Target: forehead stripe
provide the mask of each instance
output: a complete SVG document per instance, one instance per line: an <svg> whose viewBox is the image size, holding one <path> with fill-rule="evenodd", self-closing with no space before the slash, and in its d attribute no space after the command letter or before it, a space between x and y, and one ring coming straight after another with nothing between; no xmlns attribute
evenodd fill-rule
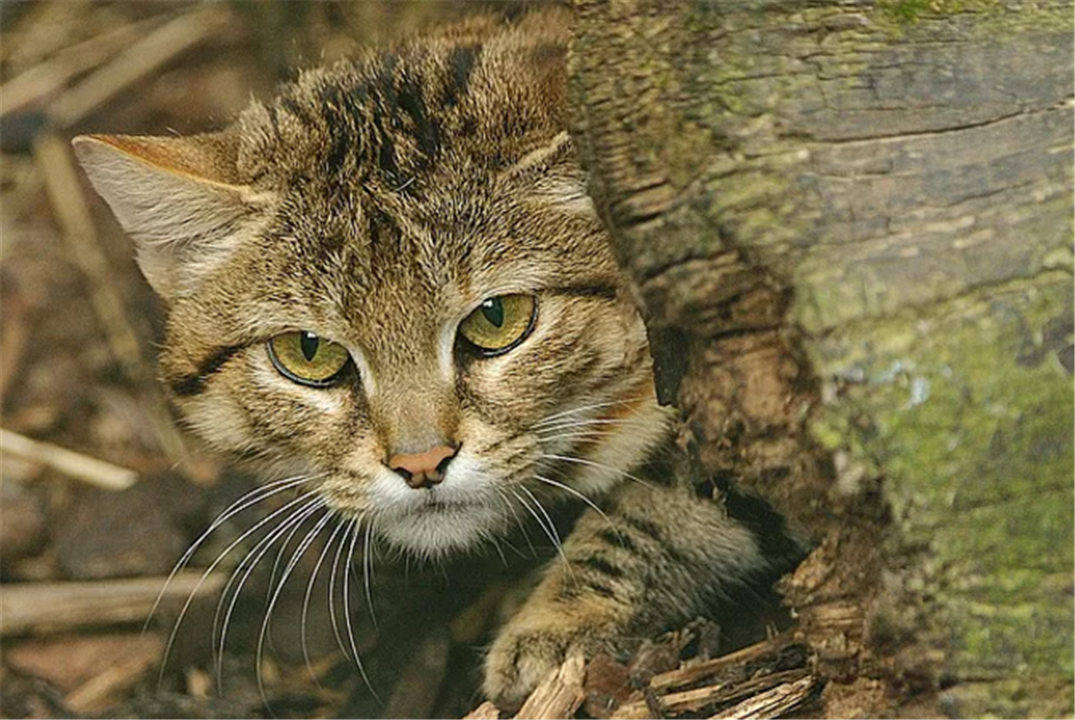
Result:
<svg viewBox="0 0 1075 720"><path fill-rule="evenodd" d="M176 380L169 383L169 387L176 396L187 397L199 394L203 391L206 381L214 374L221 369L226 362L244 346L225 346L215 350L203 360L197 364L197 369L195 373L184 375Z"/></svg>
<svg viewBox="0 0 1075 720"><path fill-rule="evenodd" d="M611 284L581 284L548 288L543 291L552 294L565 295L579 297L585 297L598 298L608 300L615 300L619 294L616 286Z"/></svg>

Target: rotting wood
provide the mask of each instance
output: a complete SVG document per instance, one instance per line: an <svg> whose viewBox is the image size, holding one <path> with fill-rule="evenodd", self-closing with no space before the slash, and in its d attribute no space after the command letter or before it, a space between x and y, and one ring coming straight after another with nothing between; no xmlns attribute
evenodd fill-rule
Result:
<svg viewBox="0 0 1075 720"><path fill-rule="evenodd" d="M72 257L86 277L91 303L115 359L146 400L145 411L163 451L172 463L181 463L187 456L185 441L173 423L171 414L158 388L154 374L144 360L138 338L123 303L112 281L112 270L99 242L90 211L85 199L68 143L55 134L45 133L34 142L34 156L44 180L50 203Z"/></svg>
<svg viewBox="0 0 1075 720"><path fill-rule="evenodd" d="M224 578L216 575L205 576L199 571L183 571L171 578L149 577L107 581L83 582L41 582L4 585L0 598L0 636L53 633L93 626L124 624L146 622L156 603L158 610L173 610L183 606L191 596L204 597L215 595L223 586Z"/></svg>
<svg viewBox="0 0 1075 720"><path fill-rule="evenodd" d="M711 720L758 720L762 718L779 717L795 709L809 700L819 680L811 675L792 682L783 684L754 696L740 703L711 716Z"/></svg>
<svg viewBox="0 0 1075 720"><path fill-rule="evenodd" d="M0 429L0 453L14 457L50 468L68 477L101 489L114 491L125 489L139 480L139 474L132 470L45 442L33 440L13 431Z"/></svg>
<svg viewBox="0 0 1075 720"><path fill-rule="evenodd" d="M463 720L498 720L500 716L500 711L492 702L486 701L464 716Z"/></svg>
<svg viewBox="0 0 1075 720"><path fill-rule="evenodd" d="M572 717L575 711L581 704L585 697L583 686L585 674L585 659L580 653L567 658L559 668L551 672L535 689L516 714L516 718L532 720L549 720Z"/></svg>
<svg viewBox="0 0 1075 720"><path fill-rule="evenodd" d="M656 675L650 680L649 687L655 692L662 693L702 681L731 665L756 659L788 642L787 636L777 636L736 651L704 661L688 665Z"/></svg>
<svg viewBox="0 0 1075 720"><path fill-rule="evenodd" d="M589 187L646 316L659 366L672 369L660 384L676 396L702 462L745 492L757 493L814 536L819 546L783 588L822 677L832 679L823 702L867 716L900 713L908 701L916 714L1068 716L1073 708L1071 599L1072 525L1072 141L1072 2L773 2L665 3L654 0L575 0L578 20L569 73L573 138L590 176ZM762 321L744 328L743 318L764 318L742 293L782 298L787 307L766 338ZM721 288L729 276L741 297L729 304ZM877 681L862 698L848 698L865 678Z"/></svg>
<svg viewBox="0 0 1075 720"><path fill-rule="evenodd" d="M229 21L229 12L220 6L203 6L202 9L183 15L154 30L72 88L47 107L47 115L54 126L62 128L73 125L137 82L149 76L165 64L209 38Z"/></svg>
<svg viewBox="0 0 1075 720"><path fill-rule="evenodd" d="M718 683L658 696L656 698L662 715L676 715L693 714L706 708L741 698L758 696L777 685L800 680L807 672L802 669L769 674L763 674L750 680L738 683ZM646 702L641 701L624 705L614 713L613 718L634 718L644 713L648 706Z"/></svg>

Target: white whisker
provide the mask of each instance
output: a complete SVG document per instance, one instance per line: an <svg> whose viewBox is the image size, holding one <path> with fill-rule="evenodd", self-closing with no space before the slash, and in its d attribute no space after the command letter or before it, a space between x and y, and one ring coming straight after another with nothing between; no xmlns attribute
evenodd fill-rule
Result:
<svg viewBox="0 0 1075 720"><path fill-rule="evenodd" d="M615 437L614 431L590 430L579 430L581 431L559 433L559 434L548 436L543 435L537 436L540 441L545 442L551 442L560 440L587 439L597 439Z"/></svg>
<svg viewBox="0 0 1075 720"><path fill-rule="evenodd" d="M635 481L647 487L654 487L651 483L623 470L593 460L563 455L543 453L541 458L546 458L595 467Z"/></svg>
<svg viewBox="0 0 1075 720"><path fill-rule="evenodd" d="M532 556L536 559L539 557L537 552L522 521L504 490L498 486L494 485L493 487L497 494L508 509L512 516L531 552ZM516 496L517 501L519 496Z"/></svg>
<svg viewBox="0 0 1075 720"><path fill-rule="evenodd" d="M298 525L324 504L319 497L314 497L304 506L274 528L263 538L254 547L243 559L233 572L221 596L214 619L214 638L219 622L220 636L215 663L218 689L222 689L223 660L228 628L243 587L260 561L273 545L293 527ZM228 591L237 577L239 578L226 612L221 620L220 611L227 596Z"/></svg>
<svg viewBox="0 0 1075 720"><path fill-rule="evenodd" d="M582 501L600 515L606 521L613 531L619 533L618 530L607 514L590 499L577 490L569 486L540 475L535 474L534 477L539 481L568 492Z"/></svg>
<svg viewBox="0 0 1075 720"><path fill-rule="evenodd" d="M203 573L191 591L180 612L167 641L158 677L158 684L162 683L169 655L183 621L189 608L201 587L215 569L233 549L243 542L251 535L281 514L286 512L298 503L308 500L313 492L301 495L270 514L245 531L225 548Z"/></svg>
<svg viewBox="0 0 1075 720"><path fill-rule="evenodd" d="M367 606L374 629L378 628L372 593L371 585L373 572L372 565L372 552L373 520L367 526L365 534L363 552L363 581Z"/></svg>
<svg viewBox="0 0 1075 720"><path fill-rule="evenodd" d="M563 549L561 540L553 522L550 517L536 497L524 486L519 485L519 489L526 493L529 498L534 502L538 511L544 516L545 522L542 519L522 498L512 491L512 493L536 520L551 542L562 560L569 575L573 576L573 572L570 564Z"/></svg>
<svg viewBox="0 0 1075 720"><path fill-rule="evenodd" d="M354 551L359 535L360 525L354 524L352 532L344 571L343 586L343 602L347 634L354 661L367 687L376 700L381 701L375 690L360 659L355 638L349 600L349 592L352 560L354 556Z"/></svg>
<svg viewBox="0 0 1075 720"><path fill-rule="evenodd" d="M313 476L298 476L276 481L249 491L233 502L212 521L209 526L187 549L172 569L156 599L142 628L143 633L147 630L170 584L178 572L185 567L197 550L214 531L237 514L275 495L322 476L322 474Z"/></svg>
<svg viewBox="0 0 1075 720"><path fill-rule="evenodd" d="M307 585L304 596L301 613L300 631L301 647L306 668L317 686L320 687L319 680L314 672L309 654L307 638L307 623L309 604L318 574L336 536L345 525L341 520L330 534L316 562ZM330 508L326 519L333 517L333 512Z"/></svg>
<svg viewBox="0 0 1075 720"><path fill-rule="evenodd" d="M335 554L329 577L328 600L330 620L334 636L338 646L346 658L351 659L340 632L335 605L335 589L339 563L346 541L347 536L356 523L360 524L365 514L356 519L349 519L340 526L344 529Z"/></svg>
<svg viewBox="0 0 1075 720"><path fill-rule="evenodd" d="M620 426L628 424L631 420L620 418L599 418L595 419L566 421L543 427L534 432L535 436L542 437L549 433L559 430L607 425L616 426Z"/></svg>
<svg viewBox="0 0 1075 720"><path fill-rule="evenodd" d="M261 676L261 665L264 643L270 627L273 612L288 579L304 554L331 517L331 510L327 510L323 516L303 538L285 567L268 604L259 632L255 657L255 662L257 670L257 682L262 701L268 706L268 702ZM309 517L320 508L314 508L312 512L307 513L291 532L281 548L281 552L286 548L291 536L302 524ZM268 587L273 588L272 578ZM276 569L274 563L273 576Z"/></svg>
<svg viewBox="0 0 1075 720"><path fill-rule="evenodd" d="M555 420L591 410L620 405L628 405L635 401L619 400L621 401L612 401L590 404L552 414L544 418L531 426L531 429L536 429L544 426Z"/></svg>

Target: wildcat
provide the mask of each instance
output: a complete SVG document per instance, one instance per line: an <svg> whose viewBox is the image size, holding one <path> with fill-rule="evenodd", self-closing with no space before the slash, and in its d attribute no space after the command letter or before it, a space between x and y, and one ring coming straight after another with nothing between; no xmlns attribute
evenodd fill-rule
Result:
<svg viewBox="0 0 1075 720"><path fill-rule="evenodd" d="M502 708L514 708L569 652L593 653L692 619L747 585L771 582L786 566L787 554L766 552L761 534L730 517L719 498L700 498L673 441L673 413L656 402L645 328L622 279L566 132L565 61L570 19L563 10L544 10L511 25L484 16L371 56L304 73L268 103L255 102L222 132L185 138L92 135L75 139L76 152L93 185L136 241L140 268L167 305L166 338L159 362L163 381L189 425L218 448L315 482L317 502L339 517L373 526L379 542L415 556L436 559L464 553L510 530L520 514L544 526L545 505L580 502L587 506L527 601L498 633L486 657L484 691Z"/></svg>

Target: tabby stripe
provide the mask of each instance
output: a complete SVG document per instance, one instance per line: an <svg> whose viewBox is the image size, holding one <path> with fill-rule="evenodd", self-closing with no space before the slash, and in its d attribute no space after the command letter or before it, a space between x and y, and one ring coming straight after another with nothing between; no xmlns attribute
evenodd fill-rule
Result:
<svg viewBox="0 0 1075 720"><path fill-rule="evenodd" d="M637 549L633 542L627 534L610 529L599 530L598 536L601 540L610 545L623 548L633 554Z"/></svg>
<svg viewBox="0 0 1075 720"><path fill-rule="evenodd" d="M579 561L582 565L595 571L613 578L619 578L623 576L622 569L612 564L603 558L596 556L588 556Z"/></svg>
<svg viewBox="0 0 1075 720"><path fill-rule="evenodd" d="M587 587L605 598L611 598L615 597L615 592L609 587L602 584L589 582L591 583L587 583Z"/></svg>
<svg viewBox="0 0 1075 720"><path fill-rule="evenodd" d="M227 346L216 350L208 357L199 363L195 373L182 376L177 380L170 383L170 388L175 395L181 397L187 397L199 394L203 391L206 381L214 374L236 353L244 346Z"/></svg>
<svg viewBox="0 0 1075 720"><path fill-rule="evenodd" d="M643 518L639 518L629 514L621 514L619 517L630 527L658 542L663 541L661 530L659 526L651 521Z"/></svg>
<svg viewBox="0 0 1075 720"><path fill-rule="evenodd" d="M590 285L577 285L556 287L547 289L546 292L554 294L564 295L578 297L586 297L613 300L617 298L618 294L616 286L609 284L594 284Z"/></svg>
<svg viewBox="0 0 1075 720"><path fill-rule="evenodd" d="M438 126L428 118L422 86L412 78L408 77L401 82L397 98L400 108L409 115L414 125L414 134L419 151L426 157L427 161L432 161L438 153L440 145L440 132Z"/></svg>
<svg viewBox="0 0 1075 720"><path fill-rule="evenodd" d="M443 102L448 108L457 104L460 97L466 93L473 68L482 50L480 45L470 45L458 47L452 50L449 59L449 65L451 69L451 83L447 86Z"/></svg>

